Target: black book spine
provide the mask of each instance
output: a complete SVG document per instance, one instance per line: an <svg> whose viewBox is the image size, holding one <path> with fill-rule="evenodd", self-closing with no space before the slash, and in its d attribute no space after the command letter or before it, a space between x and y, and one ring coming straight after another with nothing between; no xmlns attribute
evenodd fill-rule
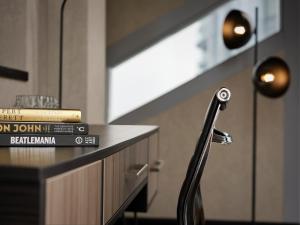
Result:
<svg viewBox="0 0 300 225"><path fill-rule="evenodd" d="M12 133L19 134L55 134L53 135L60 134L78 134L83 135L88 134L88 124L84 123L55 123L35 122L0 122L0 134L14 134Z"/></svg>
<svg viewBox="0 0 300 225"><path fill-rule="evenodd" d="M1 134L0 137L0 146L13 147L41 147L45 146L50 147L63 146L67 147L82 146L98 146L99 144L99 136L97 135L41 135L27 134L29 135L23 134Z"/></svg>

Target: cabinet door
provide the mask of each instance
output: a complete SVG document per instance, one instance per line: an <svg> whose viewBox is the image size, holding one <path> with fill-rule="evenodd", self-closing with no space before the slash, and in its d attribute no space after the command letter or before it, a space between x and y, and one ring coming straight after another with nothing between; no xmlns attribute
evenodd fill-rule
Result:
<svg viewBox="0 0 300 225"><path fill-rule="evenodd" d="M126 201L136 190L141 183L147 178L148 170L148 139L144 139L104 159L104 193L103 197L104 207L104 223L107 223L112 217L122 206Z"/></svg>
<svg viewBox="0 0 300 225"><path fill-rule="evenodd" d="M155 196L158 190L158 180L159 168L160 170L158 163L159 163L158 158L159 160L159 154L158 137L158 133L156 133L149 137L149 162L150 168L148 182L148 194L147 198L148 200L148 204L150 204Z"/></svg>
<svg viewBox="0 0 300 225"><path fill-rule="evenodd" d="M85 224L94 225L101 225L101 193L102 175L101 160L96 162L79 168L54 177L48 178L46 181L46 225L81 225Z"/></svg>
<svg viewBox="0 0 300 225"><path fill-rule="evenodd" d="M122 189L123 195L123 201L125 201L134 191L148 175L148 139L145 139L131 146L123 151L122 152L122 159L124 162L121 167L121 171L124 171L124 176L123 181L124 181L121 187L123 190Z"/></svg>

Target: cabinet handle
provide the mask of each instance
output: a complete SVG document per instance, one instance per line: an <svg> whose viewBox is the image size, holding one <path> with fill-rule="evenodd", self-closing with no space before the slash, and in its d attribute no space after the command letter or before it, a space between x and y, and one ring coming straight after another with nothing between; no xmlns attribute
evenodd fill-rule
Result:
<svg viewBox="0 0 300 225"><path fill-rule="evenodd" d="M145 164L141 167L141 170L140 168L136 174L136 176L140 176L148 167L148 164L147 163Z"/></svg>
<svg viewBox="0 0 300 225"><path fill-rule="evenodd" d="M155 162L150 168L150 172L160 172L160 171L164 165L164 160L159 160L155 161Z"/></svg>

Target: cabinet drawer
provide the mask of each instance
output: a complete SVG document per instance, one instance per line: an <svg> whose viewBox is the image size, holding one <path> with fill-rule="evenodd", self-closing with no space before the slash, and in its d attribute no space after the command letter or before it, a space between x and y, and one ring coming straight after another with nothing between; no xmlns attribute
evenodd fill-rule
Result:
<svg viewBox="0 0 300 225"><path fill-rule="evenodd" d="M49 225L83 225L81 224L97 225L101 224L101 181L102 183L101 174L102 164L101 160L96 162L79 168L54 177L48 178L46 181L46 224Z"/></svg>
<svg viewBox="0 0 300 225"><path fill-rule="evenodd" d="M147 177L148 173L148 139L145 139L132 145L109 157L104 160L104 197L104 222L107 223L112 216L123 204L134 191L141 182Z"/></svg>
<svg viewBox="0 0 300 225"><path fill-rule="evenodd" d="M149 165L150 169L148 181L148 191L147 200L148 204L150 204L155 196L158 190L158 182L159 168L157 168L157 165L159 157L158 137L158 135L157 133L149 137Z"/></svg>
<svg viewBox="0 0 300 225"><path fill-rule="evenodd" d="M120 170L122 171L123 175L123 180L122 178L123 183L120 186L122 190L121 191L123 194L123 200L126 200L136 187L147 177L148 173L148 150L147 152L148 144L148 139L146 139L128 148L121 152Z"/></svg>

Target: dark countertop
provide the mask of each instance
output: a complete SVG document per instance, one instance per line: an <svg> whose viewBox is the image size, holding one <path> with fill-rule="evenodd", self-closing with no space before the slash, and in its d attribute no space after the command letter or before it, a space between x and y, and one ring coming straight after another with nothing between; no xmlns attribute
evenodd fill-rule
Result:
<svg viewBox="0 0 300 225"><path fill-rule="evenodd" d="M136 142L150 135L160 129L156 126L124 125L91 125L89 133L92 134L100 135L100 145L97 147L21 147L0 147L0 178L11 179L17 178L34 180L38 180L53 176L78 167L104 158L115 153Z"/></svg>

